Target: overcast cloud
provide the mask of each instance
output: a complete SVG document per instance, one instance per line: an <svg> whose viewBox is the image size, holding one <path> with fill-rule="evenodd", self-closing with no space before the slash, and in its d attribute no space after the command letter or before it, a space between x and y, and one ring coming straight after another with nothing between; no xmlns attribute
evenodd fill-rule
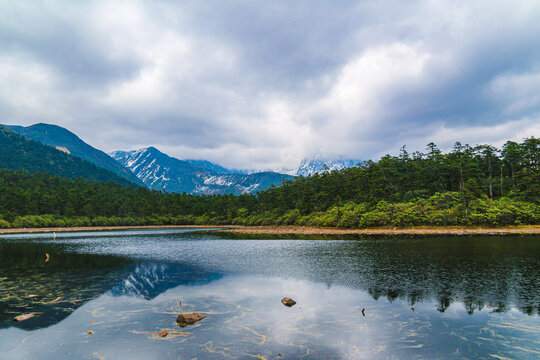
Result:
<svg viewBox="0 0 540 360"><path fill-rule="evenodd" d="M38 122L53 123L67 128L92 145L105 151L153 146L175 157L206 159L231 167L254 168L296 167L302 158L316 156L374 159L386 153L396 153L403 144L411 151L421 150L432 140L445 150L455 142L503 144L507 140L540 135L540 1L522 1L313 1L20 1L0 0L0 123L28 125Z"/></svg>

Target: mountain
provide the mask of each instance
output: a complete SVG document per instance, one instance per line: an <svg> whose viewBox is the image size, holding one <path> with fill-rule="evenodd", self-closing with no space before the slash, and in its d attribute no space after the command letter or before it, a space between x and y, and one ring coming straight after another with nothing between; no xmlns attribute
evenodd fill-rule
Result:
<svg viewBox="0 0 540 360"><path fill-rule="evenodd" d="M237 174L244 173L243 171L235 169L229 169L219 165L206 160L183 160L196 166L197 166L205 168L215 173L220 174Z"/></svg>
<svg viewBox="0 0 540 360"><path fill-rule="evenodd" d="M296 171L296 175L305 177L310 176L317 173L325 172L329 172L335 170L339 170L345 168L356 166L363 161L354 159L336 160L328 160L320 158L314 159L305 159L301 162L299 167Z"/></svg>
<svg viewBox="0 0 540 360"><path fill-rule="evenodd" d="M57 149L71 155L75 156L92 163L99 167L104 168L129 181L143 187L143 183L130 171L122 166L116 161L105 153L99 150L94 148L86 143L73 133L62 127L55 125L40 123L26 127L11 125L4 125L26 137Z"/></svg>
<svg viewBox="0 0 540 360"><path fill-rule="evenodd" d="M201 194L234 194L251 193L266 189L273 185L279 185L281 181L292 178L291 176L270 172L247 174L238 173L207 161L191 160L187 161L176 159L165 154L153 147L130 151L114 151L109 155L122 165L129 169L149 188L169 192Z"/></svg>
<svg viewBox="0 0 540 360"><path fill-rule="evenodd" d="M6 127L0 125L0 168L14 170L23 170L33 173L45 173L71 179L81 178L106 182L115 182L126 185L132 183L105 169L77 157L25 137L14 131Z"/></svg>

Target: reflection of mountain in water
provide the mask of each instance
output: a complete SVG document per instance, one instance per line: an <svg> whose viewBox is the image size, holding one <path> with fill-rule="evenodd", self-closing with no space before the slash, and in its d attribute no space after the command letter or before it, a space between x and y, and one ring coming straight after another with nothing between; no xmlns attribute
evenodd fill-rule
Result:
<svg viewBox="0 0 540 360"><path fill-rule="evenodd" d="M540 254L537 237L496 237L369 239L354 241L286 241L261 239L252 241L228 241L223 239L224 234L200 236L195 234L186 239L173 234L164 234L158 239L149 238L143 241L129 237L129 246L140 246L140 253L151 252L153 257L170 263L178 259L191 265L173 264L160 265L149 263L135 265L125 258L111 255L93 255L66 253L62 243L32 242L0 242L0 328L14 326L24 329L36 329L56 324L85 303L108 291L114 296L128 295L151 299L180 284L206 284L229 272L278 277L287 277L348 286L369 292L373 298L405 299L411 303L422 302L434 303L440 311L445 311L453 302L463 303L470 314L486 306L493 310L503 312L514 307L528 314L540 313ZM13 317L30 312L42 312L41 316L18 323L12 323ZM207 259L212 259L212 267L219 271L208 270L206 266ZM161 237L175 240L163 247ZM122 244L122 239L104 240ZM50 253L50 260L45 263L45 253Z"/></svg>
<svg viewBox="0 0 540 360"><path fill-rule="evenodd" d="M111 289L112 296L121 296L126 295L140 297L150 300L169 289L180 285L205 284L223 277L223 274L213 272L192 266L177 264L138 264L130 274Z"/></svg>
<svg viewBox="0 0 540 360"><path fill-rule="evenodd" d="M14 326L26 330L44 328L58 323L84 304L110 290L114 296L133 295L150 299L179 284L206 283L222 277L222 275L191 266L176 265L142 264L135 266L125 258L113 256L76 254L57 252L62 249L58 244L28 243L0 243L0 328ZM13 322L13 317L31 312L40 315L21 322ZM46 262L46 253L50 254L50 259Z"/></svg>

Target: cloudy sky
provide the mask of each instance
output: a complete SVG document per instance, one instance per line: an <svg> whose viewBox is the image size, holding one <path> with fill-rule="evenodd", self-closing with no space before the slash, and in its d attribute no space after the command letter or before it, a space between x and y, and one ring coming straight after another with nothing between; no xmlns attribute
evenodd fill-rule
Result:
<svg viewBox="0 0 540 360"><path fill-rule="evenodd" d="M403 144L411 151L421 150L432 140L445 150L456 141L473 144L486 143L501 145L507 140L540 135L540 0L478 1L395 0L345 1L135 1L22 1L0 0L0 123L27 125L38 122L53 123L67 128L92 145L105 151L153 146L175 157L207 159L232 167L255 168L295 167L302 158L316 156L366 159L397 152Z"/></svg>

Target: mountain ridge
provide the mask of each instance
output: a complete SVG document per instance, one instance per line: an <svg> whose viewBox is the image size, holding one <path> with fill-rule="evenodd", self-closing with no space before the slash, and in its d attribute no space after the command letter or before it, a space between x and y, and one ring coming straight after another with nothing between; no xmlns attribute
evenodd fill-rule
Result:
<svg viewBox="0 0 540 360"><path fill-rule="evenodd" d="M255 192L266 189L273 185L279 185L281 181L291 179L291 176L272 172L262 172L250 174L243 174L205 160L181 160L163 153L154 147L150 147L137 150L127 151L118 150L108 154L125 167L129 169L150 189L163 190L167 192L190 193L202 195L221 194L238 194Z"/></svg>
<svg viewBox="0 0 540 360"><path fill-rule="evenodd" d="M26 127L17 125L3 125L17 132L21 135L45 145L49 146L92 163L97 166L108 170L125 179L141 187L143 183L133 175L131 171L123 167L116 161L104 152L89 145L72 132L62 127L52 124L38 123Z"/></svg>

